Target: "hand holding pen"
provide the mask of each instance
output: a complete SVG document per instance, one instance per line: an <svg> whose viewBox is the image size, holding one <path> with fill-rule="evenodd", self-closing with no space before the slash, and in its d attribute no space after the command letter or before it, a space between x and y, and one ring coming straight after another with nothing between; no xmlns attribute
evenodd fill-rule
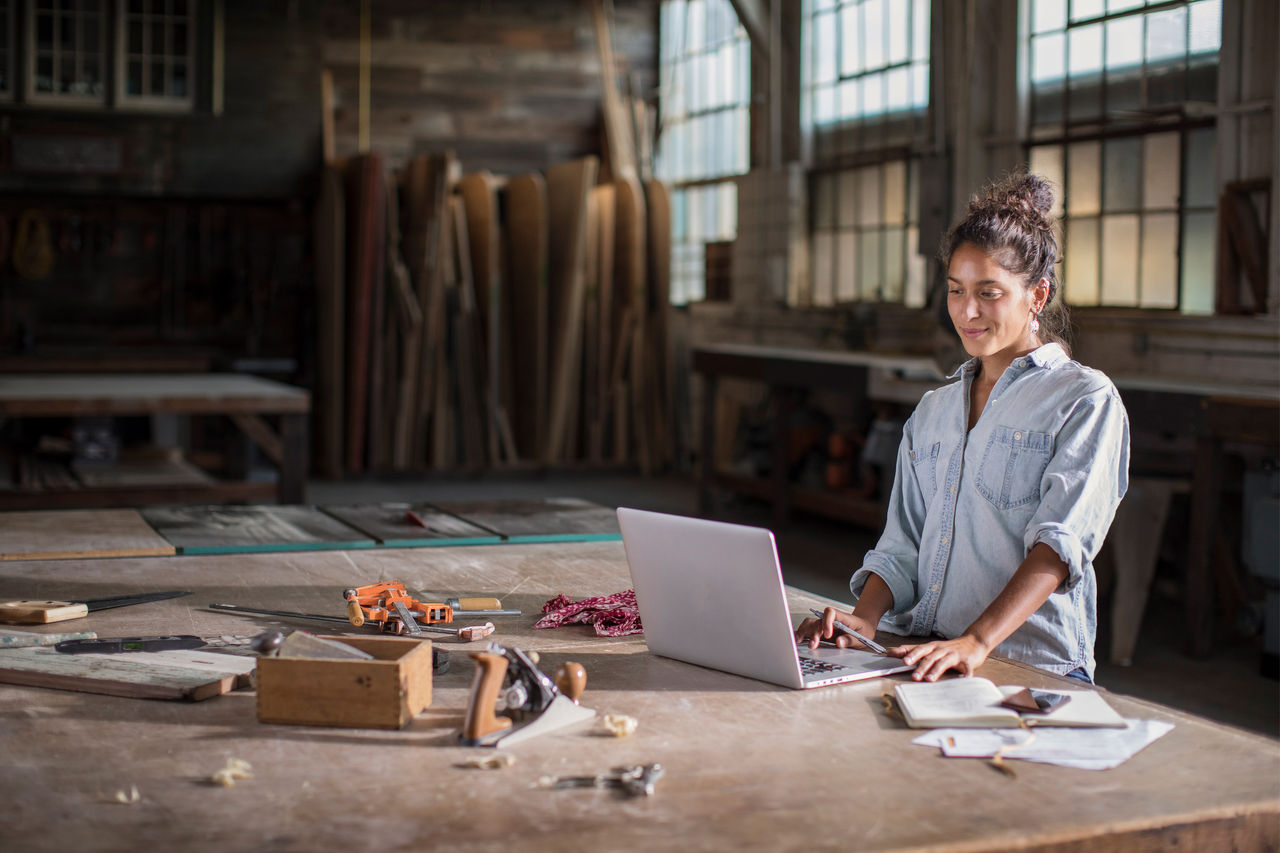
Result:
<svg viewBox="0 0 1280 853"><path fill-rule="evenodd" d="M842 622L833 618L833 629L845 633L857 640L869 650L882 655L887 654L887 649L867 636ZM822 623L825 617L825 611L811 608L811 613ZM821 638L821 629L815 636ZM797 632L798 639L807 639L798 635L801 633Z"/></svg>

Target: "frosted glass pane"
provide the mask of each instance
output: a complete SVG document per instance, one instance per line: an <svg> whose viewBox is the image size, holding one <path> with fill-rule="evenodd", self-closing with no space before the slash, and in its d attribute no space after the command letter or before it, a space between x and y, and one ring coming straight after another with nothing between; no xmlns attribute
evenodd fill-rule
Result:
<svg viewBox="0 0 1280 853"><path fill-rule="evenodd" d="M1065 75L1065 34L1060 32L1032 37L1032 83L1040 83L1062 79Z"/></svg>
<svg viewBox="0 0 1280 853"><path fill-rule="evenodd" d="M1177 132L1147 135L1143 141L1143 205L1145 209L1176 209L1180 187L1179 174L1180 137Z"/></svg>
<svg viewBox="0 0 1280 853"><path fill-rule="evenodd" d="M885 230L884 239L883 272L881 298L887 302L902 302L905 280L905 253L906 239L905 228L890 228Z"/></svg>
<svg viewBox="0 0 1280 853"><path fill-rule="evenodd" d="M884 73L876 73L867 75L861 79L862 85L861 95L862 101L860 115L878 115L884 111Z"/></svg>
<svg viewBox="0 0 1280 853"><path fill-rule="evenodd" d="M1070 216L1094 215L1100 211L1099 184L1101 145L1097 142L1084 142L1071 145L1068 149L1068 171L1067 210Z"/></svg>
<svg viewBox="0 0 1280 853"><path fill-rule="evenodd" d="M1140 291L1140 306L1146 308L1176 308L1178 292L1177 283L1177 215L1173 213L1147 214L1143 219Z"/></svg>
<svg viewBox="0 0 1280 853"><path fill-rule="evenodd" d="M1144 4L1144 0L1107 0L1107 12L1112 13L1140 7Z"/></svg>
<svg viewBox="0 0 1280 853"><path fill-rule="evenodd" d="M916 60L925 60L929 59L930 25L930 7L929 0L914 0L912 19L912 58Z"/></svg>
<svg viewBox="0 0 1280 853"><path fill-rule="evenodd" d="M1032 13L1032 32L1041 33L1050 30L1063 30L1066 25L1066 0L1039 0L1031 5Z"/></svg>
<svg viewBox="0 0 1280 853"><path fill-rule="evenodd" d="M861 86L859 80L854 79L845 81L839 84L839 88L837 112L837 118L850 118L861 114L860 99L859 95Z"/></svg>
<svg viewBox="0 0 1280 853"><path fill-rule="evenodd" d="M1181 310L1189 314L1212 314L1214 309L1215 253L1216 236L1215 231L1216 218L1213 212L1201 213L1197 212L1184 215L1182 251Z"/></svg>
<svg viewBox="0 0 1280 853"><path fill-rule="evenodd" d="M908 173L904 191L907 198L907 221L914 224L919 222L919 213L918 209L920 189L920 169L918 160L914 159L908 163Z"/></svg>
<svg viewBox="0 0 1280 853"><path fill-rule="evenodd" d="M1063 189L1062 148L1057 145L1034 147L1030 150L1029 169L1032 173L1040 175L1052 184L1054 192L1054 204L1052 212L1052 217L1059 218L1063 215Z"/></svg>
<svg viewBox="0 0 1280 853"><path fill-rule="evenodd" d="M883 7L883 0L865 0L862 6L862 38L864 60L866 69L882 68L885 64L885 25Z"/></svg>
<svg viewBox="0 0 1280 853"><path fill-rule="evenodd" d="M833 82L837 77L835 16L830 14L816 16L813 20L814 48L814 66L813 71L815 83Z"/></svg>
<svg viewBox="0 0 1280 853"><path fill-rule="evenodd" d="M1105 13L1103 0L1071 0L1070 10L1071 18L1073 22L1100 16Z"/></svg>
<svg viewBox="0 0 1280 853"><path fill-rule="evenodd" d="M813 229L818 230L828 230L835 225L835 178L827 174L823 174L816 177L813 184Z"/></svg>
<svg viewBox="0 0 1280 853"><path fill-rule="evenodd" d="M883 221L881 212L882 192L880 172L880 167L868 167L855 170L857 175L857 224L861 226L870 226L879 225Z"/></svg>
<svg viewBox="0 0 1280 853"><path fill-rule="evenodd" d="M1070 75L1074 77L1097 73L1101 70L1103 57L1103 24L1094 24L1069 31L1068 36L1068 67Z"/></svg>
<svg viewBox="0 0 1280 853"><path fill-rule="evenodd" d="M730 180L723 183L719 186L717 195L719 206L719 239L728 241L735 239L737 234L738 188L735 181Z"/></svg>
<svg viewBox="0 0 1280 853"><path fill-rule="evenodd" d="M672 239L674 243L684 243L687 231L686 192L682 190L672 190L670 201L672 224Z"/></svg>
<svg viewBox="0 0 1280 853"><path fill-rule="evenodd" d="M1138 303L1139 218L1135 213L1102 217L1102 287L1101 302L1106 305L1134 306Z"/></svg>
<svg viewBox="0 0 1280 853"><path fill-rule="evenodd" d="M833 87L824 87L814 90L814 121L819 124L824 124L835 120L837 116L836 103L836 93Z"/></svg>
<svg viewBox="0 0 1280 853"><path fill-rule="evenodd" d="M858 205L858 199L855 173L851 170L840 172L838 177L837 216L838 224L842 227L850 227L855 224Z"/></svg>
<svg viewBox="0 0 1280 853"><path fill-rule="evenodd" d="M906 216L906 161L892 161L883 165L884 187L884 202L883 221L887 224L903 224Z"/></svg>
<svg viewBox="0 0 1280 853"><path fill-rule="evenodd" d="M881 236L878 230L869 231L859 232L857 249L859 264L858 287L862 300L875 301L881 281Z"/></svg>
<svg viewBox="0 0 1280 853"><path fill-rule="evenodd" d="M812 274L813 278L812 291L812 301L815 306L828 306L834 303L833 274L833 264L834 234L828 230L814 233L813 245Z"/></svg>
<svg viewBox="0 0 1280 853"><path fill-rule="evenodd" d="M929 101L928 82L929 68L927 63L918 63L912 66L912 106L919 108L927 107Z"/></svg>
<svg viewBox="0 0 1280 853"><path fill-rule="evenodd" d="M891 70L886 74L887 106L888 111L902 111L910 108L912 99L911 90L910 70L904 67Z"/></svg>
<svg viewBox="0 0 1280 853"><path fill-rule="evenodd" d="M1201 0L1190 5L1189 49L1190 53L1205 53L1218 51L1221 43L1221 0Z"/></svg>
<svg viewBox="0 0 1280 853"><path fill-rule="evenodd" d="M910 24L910 0L888 0L887 16L888 28L888 64L905 63L909 58L909 35L908 28Z"/></svg>
<svg viewBox="0 0 1280 853"><path fill-rule="evenodd" d="M909 252L906 263L906 279L904 291L904 303L909 307L924 307L926 300L927 292L925 283L926 269L926 262L924 257L919 254L919 234L918 229L913 227L908 229L907 243Z"/></svg>
<svg viewBox="0 0 1280 853"><path fill-rule="evenodd" d="M1064 268L1064 296L1068 304L1075 306L1097 305L1099 296L1098 265L1099 256L1098 237L1098 220L1094 218L1069 220L1066 231L1066 258Z"/></svg>
<svg viewBox="0 0 1280 853"><path fill-rule="evenodd" d="M843 75L852 75L862 72L862 59L858 23L858 7L854 5L849 5L841 8L839 12L839 22L841 38L840 43L841 56L840 67ZM830 18L825 18L821 21L830 27Z"/></svg>
<svg viewBox="0 0 1280 853"><path fill-rule="evenodd" d="M1136 137L1108 140L1104 146L1105 177L1104 182L1104 208L1108 211L1136 211L1139 207L1140 196L1141 156L1141 140Z"/></svg>
<svg viewBox="0 0 1280 853"><path fill-rule="evenodd" d="M1188 132L1186 136L1187 154L1184 181L1184 205L1188 207L1216 207L1215 158L1215 149L1216 135L1213 128L1205 128Z"/></svg>
<svg viewBox="0 0 1280 853"><path fill-rule="evenodd" d="M691 51L698 50L705 43L706 35L705 23L706 19L706 4L701 0L689 0L688 4L687 27L687 49Z"/></svg>
<svg viewBox="0 0 1280 853"><path fill-rule="evenodd" d="M1187 9L1183 7L1152 13L1146 16L1147 24L1146 58L1149 63L1183 58L1186 52L1187 22Z"/></svg>
<svg viewBox="0 0 1280 853"><path fill-rule="evenodd" d="M855 232L851 231L840 232L837 238L837 256L835 276L835 290L837 302L850 302L857 300L857 273L855 247L856 239Z"/></svg>
<svg viewBox="0 0 1280 853"><path fill-rule="evenodd" d="M1108 69L1126 68L1140 65L1142 60L1142 19L1139 15L1107 22L1106 27L1106 65Z"/></svg>

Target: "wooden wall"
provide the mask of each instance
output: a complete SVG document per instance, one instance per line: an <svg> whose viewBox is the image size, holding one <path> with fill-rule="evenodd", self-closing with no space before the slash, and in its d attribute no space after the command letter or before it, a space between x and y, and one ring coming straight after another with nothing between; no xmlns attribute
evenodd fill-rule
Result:
<svg viewBox="0 0 1280 853"><path fill-rule="evenodd" d="M551 2L415 0L379 0L372 18L372 69L369 131L372 145L397 167L413 154L450 149L456 153L465 171L487 170L500 174L518 174L600 151L601 70L595 32L587 0ZM334 73L336 152L340 157L357 151L359 100L359 11L357 3L329 3L322 24L322 62ZM622 85L631 85L632 93L651 100L656 96L658 0L625 0L615 3L614 46Z"/></svg>

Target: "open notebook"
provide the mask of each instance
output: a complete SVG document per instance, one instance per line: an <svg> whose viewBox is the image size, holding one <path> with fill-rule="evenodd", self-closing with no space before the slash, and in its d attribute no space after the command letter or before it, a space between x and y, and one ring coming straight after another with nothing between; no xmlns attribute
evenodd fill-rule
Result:
<svg viewBox="0 0 1280 853"><path fill-rule="evenodd" d="M1105 727L1124 728L1126 724L1123 719L1097 692L1090 690L1053 690L1057 694L1068 697L1067 701L1046 713L1023 713L1001 706L1001 702L1023 688L1007 686L999 687L987 679L979 677L960 677L931 682L913 682L897 684L894 688L899 707L909 726L915 728L1010 728L1022 726Z"/></svg>

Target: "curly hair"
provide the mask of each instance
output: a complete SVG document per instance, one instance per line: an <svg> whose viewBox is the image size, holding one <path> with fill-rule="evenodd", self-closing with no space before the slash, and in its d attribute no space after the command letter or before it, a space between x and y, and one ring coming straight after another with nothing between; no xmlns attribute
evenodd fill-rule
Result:
<svg viewBox="0 0 1280 853"><path fill-rule="evenodd" d="M1004 269L1021 279L1029 289L1044 279L1049 282L1049 294L1044 308L1038 316L1040 321L1039 338L1045 342L1056 342L1069 352L1069 321L1066 309L1058 297L1059 287L1055 266L1060 259L1052 215L1054 192L1048 180L1034 173L1015 173L985 188L983 192L971 199L966 217L954 225L944 239L939 256L945 267L949 266L953 252L962 245L970 244L986 252Z"/></svg>

